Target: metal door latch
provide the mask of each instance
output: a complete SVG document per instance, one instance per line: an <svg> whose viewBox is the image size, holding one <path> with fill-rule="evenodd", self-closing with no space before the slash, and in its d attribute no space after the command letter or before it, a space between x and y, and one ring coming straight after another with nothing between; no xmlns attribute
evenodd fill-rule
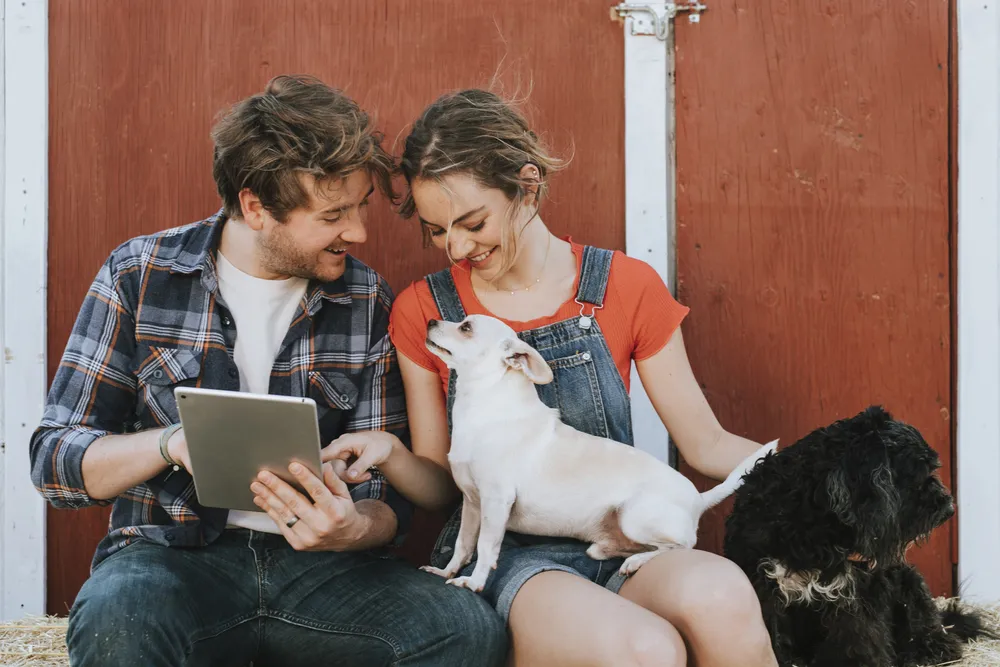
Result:
<svg viewBox="0 0 1000 667"><path fill-rule="evenodd" d="M669 30L669 22L680 12L687 12L689 22L696 23L700 21L700 14L709 8L697 0L679 4L673 3L651 4L629 3L621 3L611 8L611 15L613 19L620 20L631 17L631 35L655 35L658 39L663 40L667 38Z"/></svg>

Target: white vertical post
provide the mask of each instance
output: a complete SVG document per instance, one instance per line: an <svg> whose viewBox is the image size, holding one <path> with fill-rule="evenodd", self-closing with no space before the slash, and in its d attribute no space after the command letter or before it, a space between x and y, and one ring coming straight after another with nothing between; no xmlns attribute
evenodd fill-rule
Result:
<svg viewBox="0 0 1000 667"><path fill-rule="evenodd" d="M674 220L675 204L673 67L674 63L672 7L662 3L639 7L624 4L617 7L624 20L626 253L651 265L662 277L670 289L674 291ZM667 432L648 397L633 364L631 375L632 422L636 446L663 460L677 463Z"/></svg>
<svg viewBox="0 0 1000 667"><path fill-rule="evenodd" d="M3 351L0 393L0 592L0 620L13 619L45 612L45 506L30 481L28 443L42 413L46 390L46 297L48 40L48 0L4 0L0 4L3 14L3 164L3 207L0 222L0 345Z"/></svg>
<svg viewBox="0 0 1000 667"><path fill-rule="evenodd" d="M1000 198L1000 2L996 0L958 0L958 204L957 236L958 250L957 283L958 340L957 433L957 486L959 550L958 572L960 592L969 598L993 602L1000 600L1000 412Z"/></svg>

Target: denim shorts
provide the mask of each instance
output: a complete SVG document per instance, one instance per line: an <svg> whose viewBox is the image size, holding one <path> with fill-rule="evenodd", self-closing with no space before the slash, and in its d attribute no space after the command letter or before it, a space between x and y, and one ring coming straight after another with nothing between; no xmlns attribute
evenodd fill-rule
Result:
<svg viewBox="0 0 1000 667"><path fill-rule="evenodd" d="M585 554L589 544L576 541L538 542L531 540L521 543L507 535L498 558L497 568L490 573L482 594L507 623L514 598L518 591L531 577L546 571L561 571L580 576L617 594L627 578L618 572L624 558L614 558L606 560L596 560ZM477 561L474 560L461 570L461 575L470 575Z"/></svg>

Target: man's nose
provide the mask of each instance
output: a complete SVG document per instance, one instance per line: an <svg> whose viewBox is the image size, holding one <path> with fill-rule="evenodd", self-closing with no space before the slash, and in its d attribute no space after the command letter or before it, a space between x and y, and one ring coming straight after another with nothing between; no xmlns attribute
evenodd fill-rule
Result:
<svg viewBox="0 0 1000 667"><path fill-rule="evenodd" d="M363 244L367 239L367 232L365 223L360 215L353 215L348 225L340 235L345 242L353 244Z"/></svg>

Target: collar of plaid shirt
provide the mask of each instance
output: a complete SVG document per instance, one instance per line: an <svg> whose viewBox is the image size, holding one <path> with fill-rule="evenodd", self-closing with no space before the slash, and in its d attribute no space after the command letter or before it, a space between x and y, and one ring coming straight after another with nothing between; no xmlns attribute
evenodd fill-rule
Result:
<svg viewBox="0 0 1000 667"><path fill-rule="evenodd" d="M87 446L103 435L164 427L178 420L172 389L183 384L239 391L239 372L232 358L238 328L219 293L214 254L226 217L221 211L201 222L129 240L111 253L87 294L49 394L42 422L31 440L32 478L40 492L57 508L104 504L85 494L80 463ZM269 393L315 398L324 443L347 431L389 430L407 441L405 403L395 355L387 330L393 295L383 278L359 261L349 256L344 276L334 282L309 285L272 366ZM109 535L100 543L93 565L136 538L175 546L201 546L215 539L224 528L228 511L199 505L189 474L167 470L114 500ZM402 533L410 508L379 476L351 489L354 499L373 498L385 501L396 511Z"/></svg>

